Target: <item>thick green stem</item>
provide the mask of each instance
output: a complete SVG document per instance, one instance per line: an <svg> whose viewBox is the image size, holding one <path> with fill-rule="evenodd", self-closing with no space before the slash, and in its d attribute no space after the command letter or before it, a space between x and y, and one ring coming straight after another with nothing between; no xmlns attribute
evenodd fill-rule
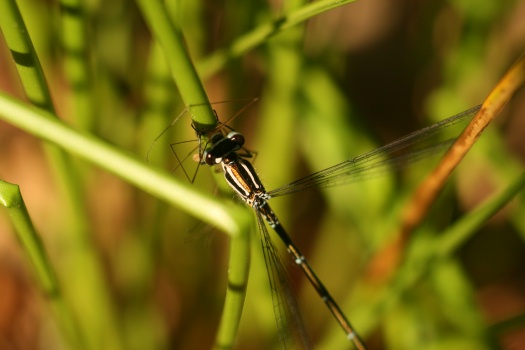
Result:
<svg viewBox="0 0 525 350"><path fill-rule="evenodd" d="M156 0L136 0L155 38L161 45L175 81L184 102L188 108L193 121L194 126L197 132L203 133L217 127L217 120L200 79L186 49L181 29L176 23L171 22L166 9L162 1Z"/></svg>

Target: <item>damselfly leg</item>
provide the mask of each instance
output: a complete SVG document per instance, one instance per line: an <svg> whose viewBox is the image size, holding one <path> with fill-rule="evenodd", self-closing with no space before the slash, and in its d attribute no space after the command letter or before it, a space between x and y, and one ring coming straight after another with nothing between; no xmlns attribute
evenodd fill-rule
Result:
<svg viewBox="0 0 525 350"><path fill-rule="evenodd" d="M194 183L201 164L204 164L203 155L209 141L209 136L219 133L227 133L234 130L228 124L232 122L258 100L257 98L246 99L247 103L243 100L239 100L244 103L225 123L220 122L216 111L214 110L217 122L215 127L209 130L198 130L193 123L191 124L198 138L196 138L168 144L174 157L173 165L168 165L170 172L175 173L179 168L190 183ZM193 105L187 107L155 138L150 146L146 155L146 159L149 163L155 150L162 139L170 137L170 133L181 118L188 115L192 107L197 107L201 105ZM245 157L253 157L256 153L243 148L241 151ZM236 101L222 101L211 103L212 106L231 104ZM193 162L193 166L187 164ZM159 147L164 147L164 143Z"/></svg>

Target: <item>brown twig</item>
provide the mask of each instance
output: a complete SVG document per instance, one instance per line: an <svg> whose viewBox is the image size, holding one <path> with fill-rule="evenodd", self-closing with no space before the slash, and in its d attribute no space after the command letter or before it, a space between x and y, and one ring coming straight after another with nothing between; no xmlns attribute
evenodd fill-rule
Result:
<svg viewBox="0 0 525 350"><path fill-rule="evenodd" d="M525 79L525 56L522 56L510 69L504 76L485 100L480 110L447 152L436 167L420 185L403 211L400 227L391 242L377 253L369 265L367 273L368 281L381 282L387 280L400 263L406 245L412 233L422 222L440 191L453 171L480 136L483 131L488 125L500 112L516 91L523 83Z"/></svg>

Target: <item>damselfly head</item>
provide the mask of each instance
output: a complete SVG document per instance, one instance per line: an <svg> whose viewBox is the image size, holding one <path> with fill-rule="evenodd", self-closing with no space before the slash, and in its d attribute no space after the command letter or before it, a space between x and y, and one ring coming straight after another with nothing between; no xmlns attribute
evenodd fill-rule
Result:
<svg viewBox="0 0 525 350"><path fill-rule="evenodd" d="M209 144L210 147L204 151L204 162L210 166L219 164L225 159L231 159L234 154L242 149L245 142L245 139L243 135L235 131L232 131L225 136L221 133L216 134L210 139ZM243 152L248 154L250 152Z"/></svg>
<svg viewBox="0 0 525 350"><path fill-rule="evenodd" d="M232 129L229 124L258 99L241 100L242 105L237 101L237 108L234 101L220 102L211 104L217 120L217 125L211 128L203 129L194 121L189 118L191 107L187 108L174 119L155 139L149 149L146 157L148 162L168 168L173 173L181 171L189 182L193 183L201 164L215 165L220 163L225 156L242 149L245 141L244 136ZM185 136L177 136L182 130L188 130L186 122L189 122L196 135L195 139L181 139ZM219 115L233 115L222 124L219 120ZM231 110L231 104L236 112L226 111L224 107ZM172 142L178 138L183 141ZM169 148L172 152L164 152Z"/></svg>

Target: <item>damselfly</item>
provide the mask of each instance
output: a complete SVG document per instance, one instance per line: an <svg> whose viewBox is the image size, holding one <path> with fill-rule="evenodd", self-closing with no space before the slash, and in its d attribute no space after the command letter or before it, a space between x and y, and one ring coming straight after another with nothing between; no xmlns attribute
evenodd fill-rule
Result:
<svg viewBox="0 0 525 350"><path fill-rule="evenodd" d="M231 132L225 136L220 133L215 134L210 141L211 147L204 152L204 161L209 165L221 164L227 183L239 196L244 202L255 210L261 234L261 240L266 263L274 300L281 297L282 290L287 296L290 292L283 280L284 276L282 265L264 224L264 219L271 226L286 246L287 250L293 257L317 292L324 301L331 312L343 328L348 337L355 345L357 349L365 349L365 347L348 320L328 291L312 269L303 255L287 233L270 207L267 201L270 197L265 190L252 165L237 153L244 144L244 137L236 132ZM287 325L284 323L286 319L285 315L277 315L279 333L283 334ZM292 298L277 302L277 305L287 306ZM278 308L276 312L284 312L283 308ZM308 341L304 339L306 346Z"/></svg>
<svg viewBox="0 0 525 350"><path fill-rule="evenodd" d="M293 309L295 305L289 288L284 280L284 269L264 223L265 220L278 235L295 261L300 267L307 278L357 349L366 349L364 344L338 305L310 266L301 252L291 239L268 204L270 198L292 193L315 187L330 187L355 181L399 167L444 150L451 145L453 139L445 141L429 147L410 152L400 156L392 157L396 152L409 146L414 145L446 128L474 115L481 107L477 106L454 116L405 136L387 145L305 177L272 191L266 191L252 165L240 151L244 147L245 139L240 133L232 131L227 134L219 128L213 135L209 135L209 140L199 153L202 162L211 166L221 165L228 184L246 204L254 209L260 230L262 246L272 290L272 296L276 305L276 317L280 334L285 334L287 326L285 314L299 314ZM290 320L300 325L301 320ZM305 347L309 341L305 338ZM284 300L282 294L289 299Z"/></svg>

